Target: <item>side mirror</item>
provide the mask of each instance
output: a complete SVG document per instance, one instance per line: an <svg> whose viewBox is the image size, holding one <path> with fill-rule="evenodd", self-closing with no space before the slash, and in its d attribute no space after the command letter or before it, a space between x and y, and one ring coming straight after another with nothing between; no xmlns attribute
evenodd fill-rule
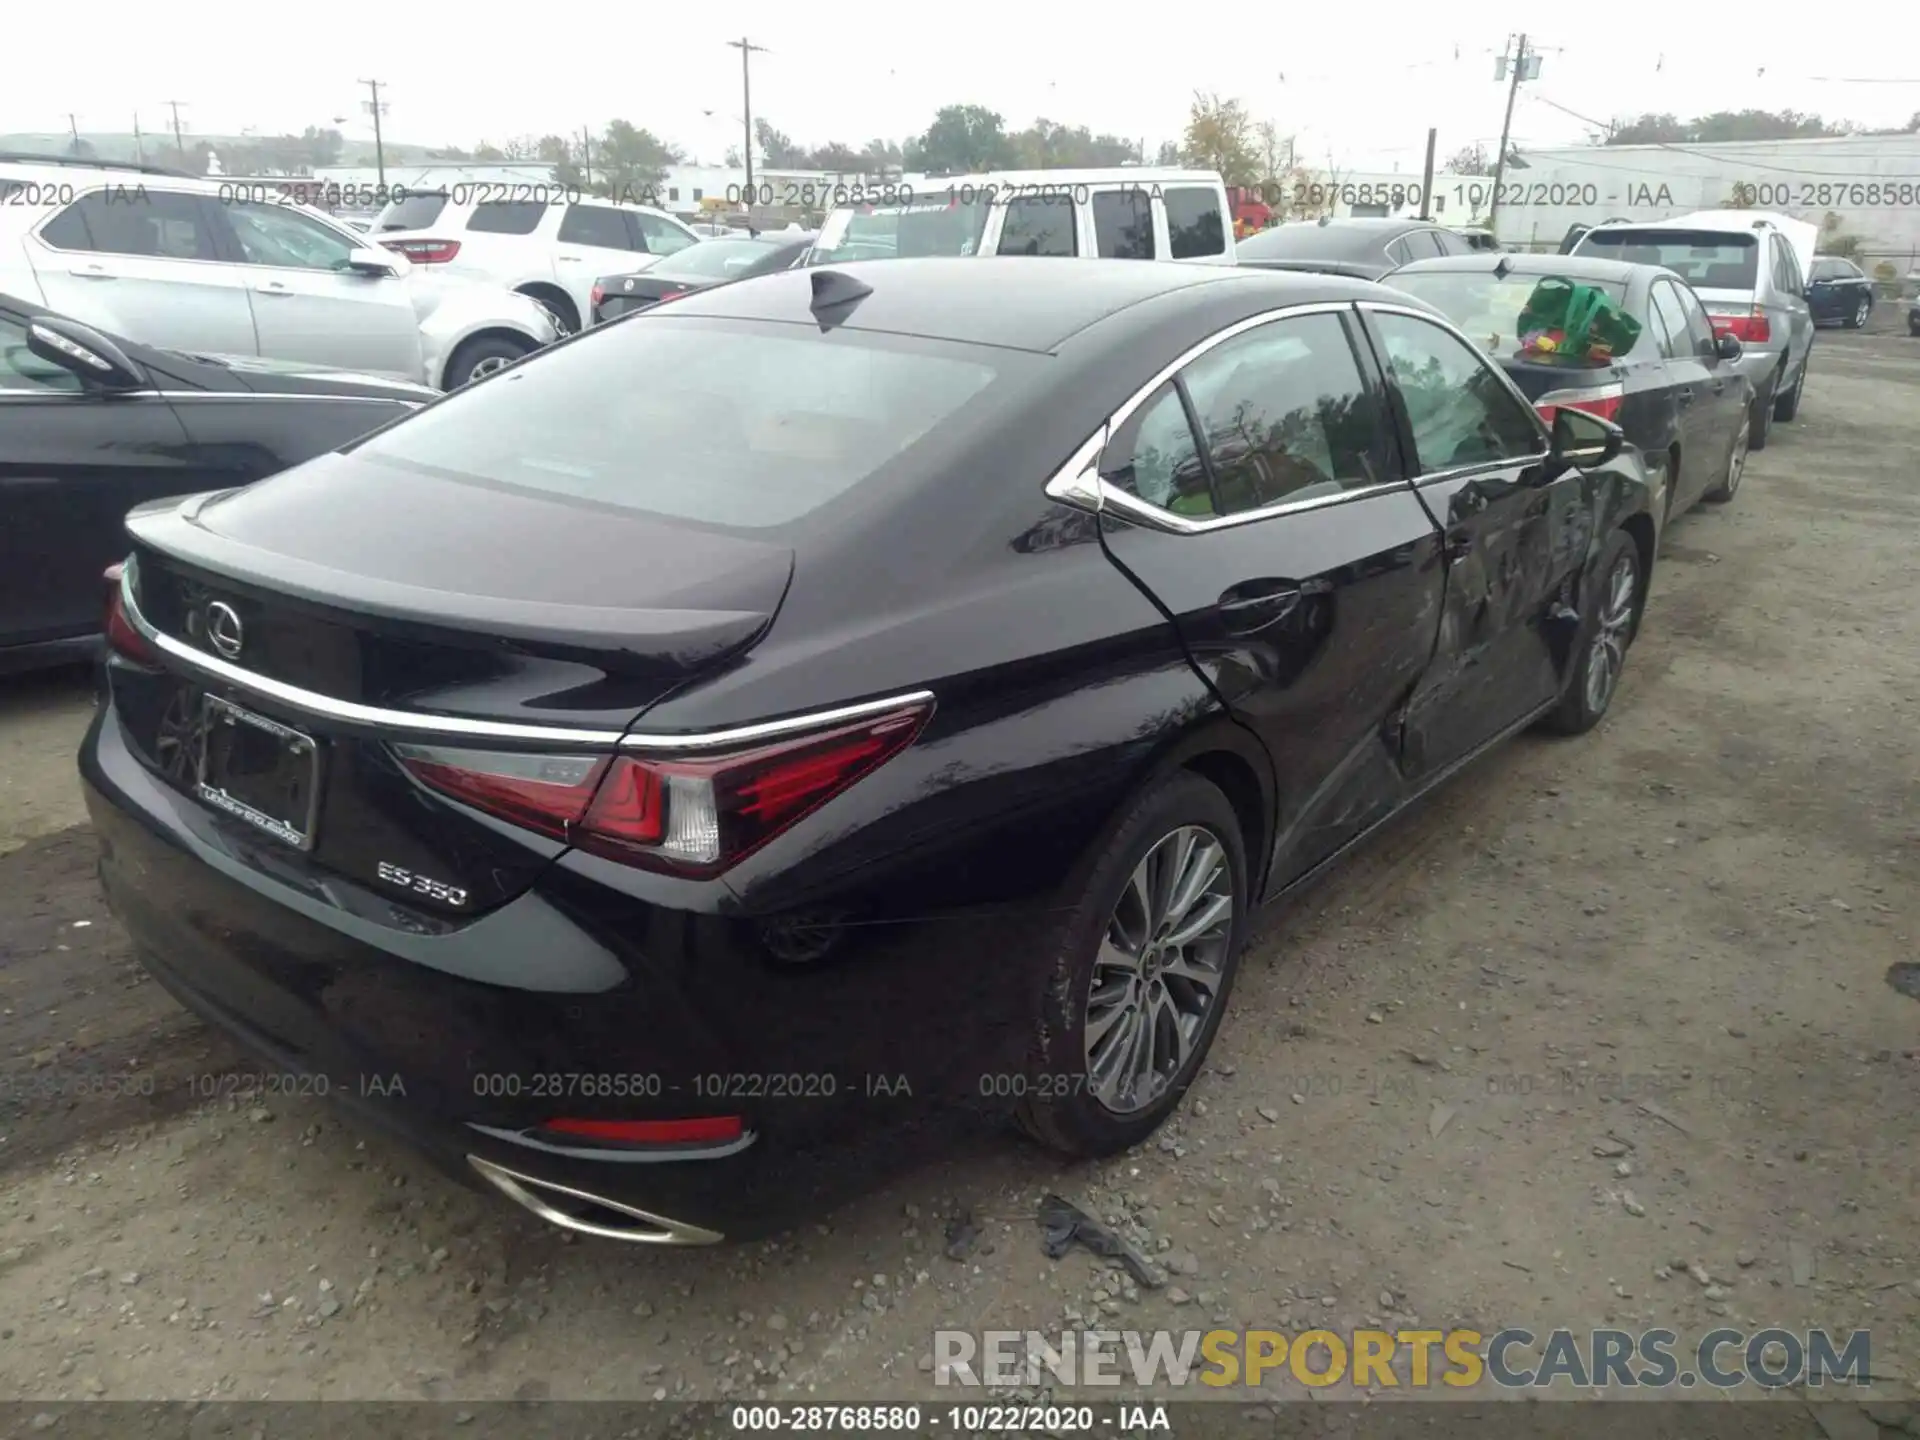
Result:
<svg viewBox="0 0 1920 1440"><path fill-rule="evenodd" d="M43 316L30 323L27 340L30 353L77 376L89 391L128 392L149 388L145 372L113 340L93 328L63 317Z"/></svg>
<svg viewBox="0 0 1920 1440"><path fill-rule="evenodd" d="M1714 344L1714 352L1719 360L1733 360L1739 358L1743 351L1743 343L1739 338L1729 333L1721 333L1716 336Z"/></svg>
<svg viewBox="0 0 1920 1440"><path fill-rule="evenodd" d="M1561 406L1555 410L1551 433L1550 469L1557 473L1568 467L1588 470L1600 467L1619 455L1624 445L1624 432L1615 423L1581 410Z"/></svg>
<svg viewBox="0 0 1920 1440"><path fill-rule="evenodd" d="M377 277L399 277L411 272L411 263L403 254L381 247L364 247L357 247L348 254L347 267L353 273Z"/></svg>

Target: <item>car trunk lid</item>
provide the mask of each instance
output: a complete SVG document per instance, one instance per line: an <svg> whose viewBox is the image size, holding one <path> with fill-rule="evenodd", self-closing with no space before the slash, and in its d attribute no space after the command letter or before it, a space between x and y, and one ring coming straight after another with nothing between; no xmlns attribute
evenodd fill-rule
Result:
<svg viewBox="0 0 1920 1440"><path fill-rule="evenodd" d="M794 558L785 546L722 535L634 511L605 512L562 498L415 474L398 486L382 466L335 454L275 478L270 488L234 491L141 507L127 520L135 551L130 591L139 619L164 650L159 671L115 667L115 699L137 750L201 800L208 735L266 775L219 789L287 825L281 830L211 797L241 828L262 831L278 859L348 878L441 914L472 915L516 895L565 844L562 835L503 825L427 786L403 762L405 745L591 759L609 752L637 715L664 695L736 660L766 632L784 597ZM318 769L281 753L255 715L310 741Z"/></svg>

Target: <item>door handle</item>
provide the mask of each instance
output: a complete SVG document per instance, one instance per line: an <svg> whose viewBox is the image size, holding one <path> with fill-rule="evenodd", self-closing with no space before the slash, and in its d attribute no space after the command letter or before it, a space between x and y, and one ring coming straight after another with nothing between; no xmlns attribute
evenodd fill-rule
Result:
<svg viewBox="0 0 1920 1440"><path fill-rule="evenodd" d="M1249 581L1230 588L1220 596L1217 607L1229 632L1239 634L1251 633L1285 620L1300 604L1303 591L1293 582L1274 579Z"/></svg>
<svg viewBox="0 0 1920 1440"><path fill-rule="evenodd" d="M1444 539L1442 548L1444 557L1449 565L1458 564L1469 556L1474 549L1471 533L1463 530L1448 532Z"/></svg>
<svg viewBox="0 0 1920 1440"><path fill-rule="evenodd" d="M107 280L118 278L99 264L89 264L70 267L69 273L74 276L82 278L98 280Z"/></svg>
<svg viewBox="0 0 1920 1440"><path fill-rule="evenodd" d="M276 281L264 281L258 283L253 287L256 293L268 295L287 296L293 293L285 283Z"/></svg>
<svg viewBox="0 0 1920 1440"><path fill-rule="evenodd" d="M567 263L581 263L585 257L577 255L560 254L556 257L559 261Z"/></svg>

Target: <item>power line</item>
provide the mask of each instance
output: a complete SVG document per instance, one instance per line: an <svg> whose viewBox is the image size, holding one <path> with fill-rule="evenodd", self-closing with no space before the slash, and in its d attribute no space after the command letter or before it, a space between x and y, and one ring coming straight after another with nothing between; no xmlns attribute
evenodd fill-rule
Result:
<svg viewBox="0 0 1920 1440"><path fill-rule="evenodd" d="M1834 181L1847 180L1884 181L1885 177L1874 171L1849 172L1776 165L1744 158L1738 163L1754 170ZM1725 163L1729 157L1695 149L1687 145L1660 141L1633 142L1633 143L1716 163ZM1537 93L1529 98L1605 131L1611 131L1614 126L1582 114ZM1671 172L1662 170L1632 170L1630 166L1597 166L1630 172L1671 176ZM1726 142L1699 142L1758 146L1774 143L1765 140ZM1891 154L1883 157L1896 160L1920 159L1920 151L1909 154ZM1840 140L1865 137L1832 136L1795 138ZM1584 165L1595 162L1579 161Z"/></svg>

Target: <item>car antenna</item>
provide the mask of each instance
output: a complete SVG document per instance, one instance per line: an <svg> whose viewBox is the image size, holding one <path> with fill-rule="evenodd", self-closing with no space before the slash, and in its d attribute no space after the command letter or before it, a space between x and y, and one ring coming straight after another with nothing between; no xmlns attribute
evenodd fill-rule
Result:
<svg viewBox="0 0 1920 1440"><path fill-rule="evenodd" d="M1504 279L1511 270L1511 257L1503 253L1493 269L1493 274L1498 278Z"/></svg>
<svg viewBox="0 0 1920 1440"><path fill-rule="evenodd" d="M872 287L851 276L827 269L816 269L811 272L811 310L824 326L844 317L834 316L831 321L823 312L838 311L855 303L873 293Z"/></svg>

